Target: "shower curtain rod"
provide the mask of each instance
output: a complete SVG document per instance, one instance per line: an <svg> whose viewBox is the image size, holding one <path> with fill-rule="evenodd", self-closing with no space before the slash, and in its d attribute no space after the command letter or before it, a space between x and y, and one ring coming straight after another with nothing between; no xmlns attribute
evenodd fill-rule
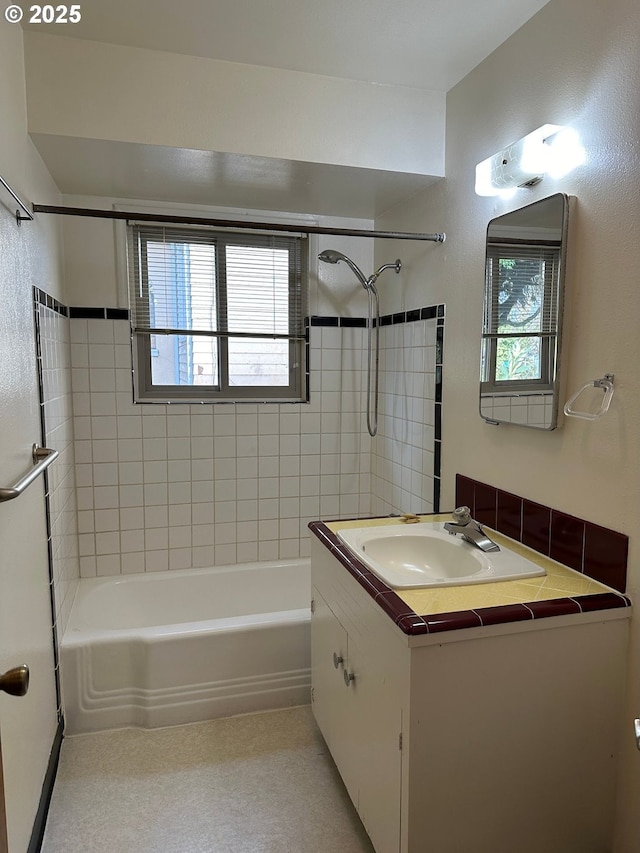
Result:
<svg viewBox="0 0 640 853"><path fill-rule="evenodd" d="M174 215L119 211L34 204L33 209L34 213L42 213L122 220L134 220L144 222L173 223L195 225L199 224L224 228L255 230L265 230L311 234L405 240L428 241L443 243L445 239L445 233L418 233L334 228L301 224L272 223L230 220Z"/></svg>
<svg viewBox="0 0 640 853"><path fill-rule="evenodd" d="M25 217L20 214L20 210L16 210L15 216L18 227L20 227L22 221L31 221L35 218L32 213L24 202L11 187L5 179L0 175L0 183L12 197L26 215Z"/></svg>

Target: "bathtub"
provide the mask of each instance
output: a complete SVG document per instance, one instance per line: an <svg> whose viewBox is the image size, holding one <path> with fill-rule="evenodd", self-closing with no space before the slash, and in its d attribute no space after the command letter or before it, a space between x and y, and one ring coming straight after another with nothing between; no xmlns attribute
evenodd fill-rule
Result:
<svg viewBox="0 0 640 853"><path fill-rule="evenodd" d="M310 568L308 559L80 580L66 630L60 645L61 674L66 733L73 734L133 726L149 728L202 721L218 717L303 704L310 701Z"/></svg>

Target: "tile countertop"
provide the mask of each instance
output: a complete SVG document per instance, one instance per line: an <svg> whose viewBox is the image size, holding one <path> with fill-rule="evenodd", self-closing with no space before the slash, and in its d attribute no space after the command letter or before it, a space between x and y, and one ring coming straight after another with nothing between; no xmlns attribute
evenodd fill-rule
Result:
<svg viewBox="0 0 640 853"><path fill-rule="evenodd" d="M427 634L581 613L631 607L631 601L628 597L513 540L486 527L490 537L500 544L545 568L546 576L519 580L447 587L396 590L389 587L356 558L335 534L343 529L397 524L402 520L397 517L342 521L311 522L309 528L372 596L407 635ZM422 521L435 522L450 520L450 515L420 515Z"/></svg>

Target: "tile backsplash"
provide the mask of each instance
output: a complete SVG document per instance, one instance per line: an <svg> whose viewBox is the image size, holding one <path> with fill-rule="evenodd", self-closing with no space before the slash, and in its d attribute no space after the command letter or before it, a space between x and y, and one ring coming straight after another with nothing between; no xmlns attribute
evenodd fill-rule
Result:
<svg viewBox="0 0 640 853"><path fill-rule="evenodd" d="M625 592L627 566L628 536L578 518L457 473L456 478L456 506L468 505L477 521L499 531L533 549L549 557L621 592Z"/></svg>

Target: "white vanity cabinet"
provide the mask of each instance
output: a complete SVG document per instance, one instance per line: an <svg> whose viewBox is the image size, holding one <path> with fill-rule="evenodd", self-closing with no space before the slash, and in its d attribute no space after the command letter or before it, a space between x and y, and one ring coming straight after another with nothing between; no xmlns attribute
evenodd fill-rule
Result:
<svg viewBox="0 0 640 853"><path fill-rule="evenodd" d="M392 622L322 545L316 551L314 542L312 565L312 704L313 712L353 802L378 853L396 853L400 850L403 716L407 709L409 674L407 651Z"/></svg>
<svg viewBox="0 0 640 853"><path fill-rule="evenodd" d="M615 773L628 621L616 610L411 637L403 633L367 592L320 541L312 540L312 710L351 797L377 853L593 853L610 851L614 804Z"/></svg>

